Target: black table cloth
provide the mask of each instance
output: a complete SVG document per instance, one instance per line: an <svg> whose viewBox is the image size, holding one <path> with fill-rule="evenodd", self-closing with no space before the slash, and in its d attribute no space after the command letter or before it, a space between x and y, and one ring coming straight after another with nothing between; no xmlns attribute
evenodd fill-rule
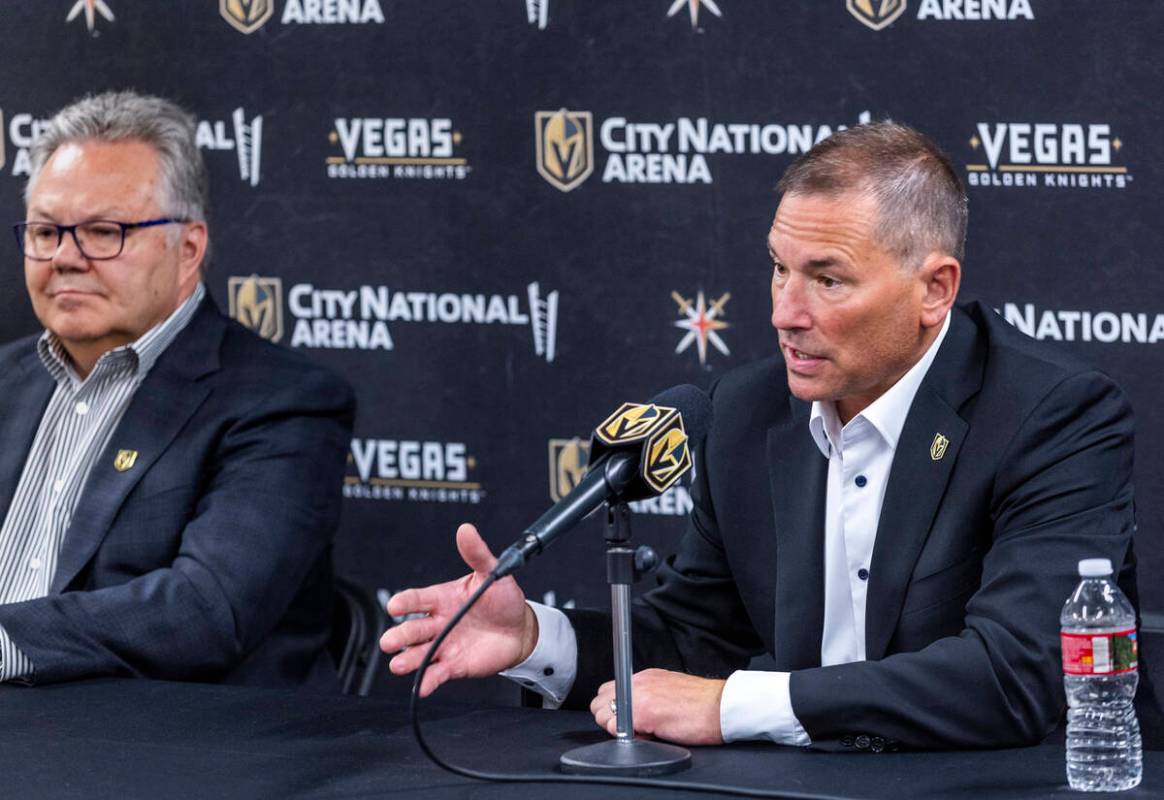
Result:
<svg viewBox="0 0 1164 800"><path fill-rule="evenodd" d="M0 686L0 783L7 798L37 798L393 798L697 798L709 795L669 790L545 784L489 784L463 779L440 770L424 757L412 738L405 707L393 698L327 696L236 687L126 680L102 680L33 688ZM939 753L827 754L761 744L693 749L693 768L667 779L865 798L996 798L1085 797L1066 789L1062 733L1035 748ZM423 706L426 734L433 748L455 763L480 769L553 773L560 752L604 738L587 714L515 708L441 705L438 699ZM1121 798L1164 797L1164 752L1145 751L1144 783Z"/></svg>

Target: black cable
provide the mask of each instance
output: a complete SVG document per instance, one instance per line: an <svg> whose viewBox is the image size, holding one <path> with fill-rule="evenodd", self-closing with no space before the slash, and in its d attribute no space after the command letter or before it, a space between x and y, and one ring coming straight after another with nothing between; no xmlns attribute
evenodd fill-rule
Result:
<svg viewBox="0 0 1164 800"><path fill-rule="evenodd" d="M416 741L423 753L437 766L459 776L490 782L592 784L689 791L700 793L712 793L761 798L777 798L781 800L852 800L840 796L805 792L775 791L732 786L646 778L586 775L543 775L531 773L494 773L458 766L445 761L432 750L423 736L419 719L420 687L427 669L441 645L454 628L498 578L491 573L445 626L429 648L416 672L410 696L410 721Z"/></svg>

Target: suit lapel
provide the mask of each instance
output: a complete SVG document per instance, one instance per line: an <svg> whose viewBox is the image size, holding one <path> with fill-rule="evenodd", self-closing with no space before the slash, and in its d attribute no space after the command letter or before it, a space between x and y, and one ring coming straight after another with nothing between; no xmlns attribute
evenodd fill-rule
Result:
<svg viewBox="0 0 1164 800"><path fill-rule="evenodd" d="M866 659L875 661L884 657L898 621L912 572L927 538L970 426L956 410L980 388L984 359L978 351L975 326L961 311L955 309L950 329L911 406L895 451L880 515L872 559L866 607Z"/></svg>
<svg viewBox="0 0 1164 800"><path fill-rule="evenodd" d="M823 621L824 573L824 511L828 461L822 455L808 429L806 405L794 399L793 421L768 429L768 457L776 536L776 560L775 624L773 656L779 670L795 670L819 666Z"/></svg>
<svg viewBox="0 0 1164 800"><path fill-rule="evenodd" d="M89 561L109 530L127 496L169 446L210 392L210 388L197 382L198 377L218 369L218 351L225 325L208 297L185 328L158 360L138 390L112 436L108 445L92 468L62 546L51 592L62 592ZM136 451L136 459L128 469L119 470L114 465L121 450Z"/></svg>
<svg viewBox="0 0 1164 800"><path fill-rule="evenodd" d="M35 340L31 340L31 347L18 358L14 367L0 379L0 398L4 399L4 414L0 416L0 444L8 454L23 454L22 457L0 457L0 521L5 519L42 417L55 386L55 382L40 362L35 346Z"/></svg>

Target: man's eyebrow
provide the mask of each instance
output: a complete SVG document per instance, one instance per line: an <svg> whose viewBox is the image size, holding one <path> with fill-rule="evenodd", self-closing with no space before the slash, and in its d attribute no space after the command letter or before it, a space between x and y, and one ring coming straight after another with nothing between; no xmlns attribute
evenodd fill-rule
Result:
<svg viewBox="0 0 1164 800"><path fill-rule="evenodd" d="M835 268L843 265L840 261L834 257L823 257L809 260L805 265L806 269L818 270Z"/></svg>

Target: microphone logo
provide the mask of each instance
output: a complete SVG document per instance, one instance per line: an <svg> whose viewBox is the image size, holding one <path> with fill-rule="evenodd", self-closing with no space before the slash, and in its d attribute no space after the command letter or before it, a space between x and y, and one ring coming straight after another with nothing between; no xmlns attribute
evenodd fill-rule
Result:
<svg viewBox="0 0 1164 800"><path fill-rule="evenodd" d="M692 467L692 462L688 441L681 414L675 408L650 404L625 403L595 429L594 443L590 453L592 461L600 457L605 448L641 448L640 474L643 482L653 493L662 494Z"/></svg>
<svg viewBox="0 0 1164 800"><path fill-rule="evenodd" d="M597 428L596 434L603 443L611 446L632 443L643 439L663 421L668 414L674 414L674 409L657 407L653 403L648 405L629 403L625 403Z"/></svg>

